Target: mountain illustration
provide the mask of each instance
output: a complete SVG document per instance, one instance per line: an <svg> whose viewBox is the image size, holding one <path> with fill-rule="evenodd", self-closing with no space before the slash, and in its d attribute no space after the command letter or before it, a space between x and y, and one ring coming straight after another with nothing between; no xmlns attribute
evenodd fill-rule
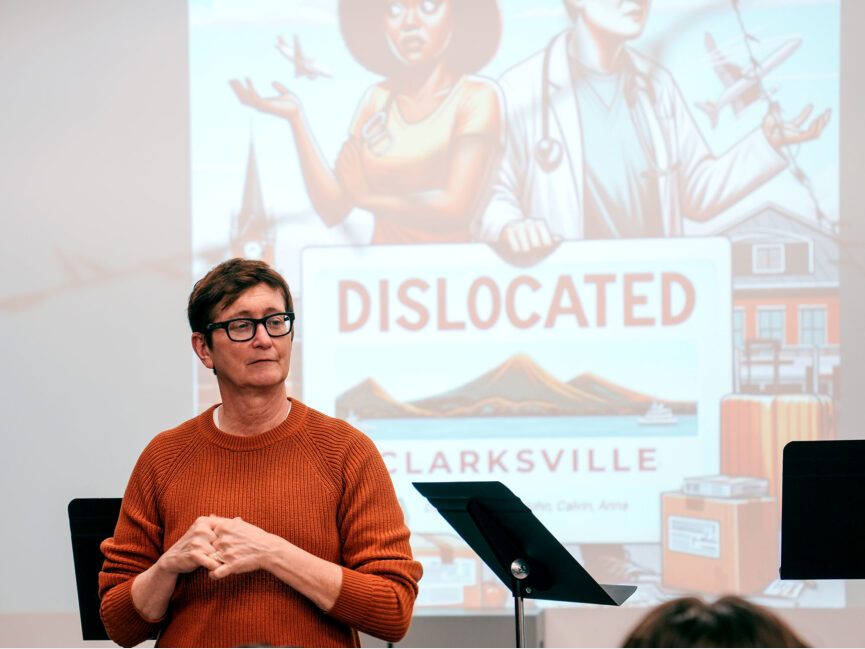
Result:
<svg viewBox="0 0 865 649"><path fill-rule="evenodd" d="M673 412L683 414L696 412L696 406L694 402L668 400L634 391L612 382L592 373L583 373L567 382L568 385L594 395L602 399L612 407L617 407L620 414L643 414L652 403L659 403L670 408Z"/></svg>
<svg viewBox="0 0 865 649"><path fill-rule="evenodd" d="M427 417L436 414L396 400L373 379L368 378L337 397L336 404L336 417L346 419L369 419Z"/></svg>
<svg viewBox="0 0 865 649"><path fill-rule="evenodd" d="M459 387L439 395L412 402L412 405L446 416L470 417L488 415L502 416L531 415L590 414L602 412L604 404L602 399L561 382L523 353L508 358L505 362L474 380Z"/></svg>
<svg viewBox="0 0 865 649"><path fill-rule="evenodd" d="M643 414L655 402L662 404L679 413L696 413L696 402L682 402L666 400L634 391L591 373L582 374L567 382L560 381L525 354L517 354L474 380L440 394L405 403L396 400L370 377L336 397L336 415L343 418L375 419L415 417L477 417L611 415Z"/></svg>

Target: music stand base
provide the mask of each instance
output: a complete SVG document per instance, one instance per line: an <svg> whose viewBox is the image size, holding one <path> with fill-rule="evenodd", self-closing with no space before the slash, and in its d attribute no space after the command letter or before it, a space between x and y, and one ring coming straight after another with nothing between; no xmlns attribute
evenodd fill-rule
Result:
<svg viewBox="0 0 865 649"><path fill-rule="evenodd" d="M520 595L514 595L515 619L516 647L520 648L525 647L525 635L524 612L524 606L523 597Z"/></svg>

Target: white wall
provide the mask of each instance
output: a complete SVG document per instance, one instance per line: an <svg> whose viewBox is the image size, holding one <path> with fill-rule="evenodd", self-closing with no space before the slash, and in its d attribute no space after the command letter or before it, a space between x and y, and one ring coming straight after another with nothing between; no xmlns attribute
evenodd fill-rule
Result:
<svg viewBox="0 0 865 649"><path fill-rule="evenodd" d="M188 123L185 1L175 0L136 2L116 0L0 1L0 202L3 230L0 240L0 358L3 366L0 412L3 448L0 458L0 615L77 611L66 508L71 497L121 495L132 464L152 434L191 416L191 365L184 305L190 287ZM0 621L0 644L10 626Z"/></svg>

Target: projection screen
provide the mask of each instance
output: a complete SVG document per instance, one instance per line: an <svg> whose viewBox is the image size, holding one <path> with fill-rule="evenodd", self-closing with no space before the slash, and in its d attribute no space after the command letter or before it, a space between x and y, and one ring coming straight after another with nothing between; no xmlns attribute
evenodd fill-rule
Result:
<svg viewBox="0 0 865 649"><path fill-rule="evenodd" d="M388 464L425 570L419 606L499 607L508 604L505 590L411 486L414 480L500 480L514 490L600 581L638 583L637 603L651 605L681 591L740 592L777 605L845 606L844 585L778 582L780 452L787 441L834 438L840 363L838 210L839 4L830 2L631 2L570 12L560 0L528 3L506 0L497 3L399 2L192 2L189 7L193 200L192 233L196 277L225 255L260 257L272 263L290 280L300 314L290 386L293 394L315 408L350 421L374 439ZM601 73L579 38L625 44L602 53L608 68ZM196 376L198 410L217 399L213 379L201 369ZM792 140L770 144L781 130Z"/></svg>

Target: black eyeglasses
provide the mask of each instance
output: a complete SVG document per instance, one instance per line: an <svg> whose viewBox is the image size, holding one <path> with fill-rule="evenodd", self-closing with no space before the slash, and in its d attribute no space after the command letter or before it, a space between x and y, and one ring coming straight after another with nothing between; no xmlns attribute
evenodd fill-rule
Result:
<svg viewBox="0 0 865 649"><path fill-rule="evenodd" d="M270 337L282 337L292 332L295 316L294 312L281 312L267 315L261 318L236 318L207 324L205 328L208 332L224 328L230 340L237 342L244 342L253 339L256 334L258 324L263 325Z"/></svg>

